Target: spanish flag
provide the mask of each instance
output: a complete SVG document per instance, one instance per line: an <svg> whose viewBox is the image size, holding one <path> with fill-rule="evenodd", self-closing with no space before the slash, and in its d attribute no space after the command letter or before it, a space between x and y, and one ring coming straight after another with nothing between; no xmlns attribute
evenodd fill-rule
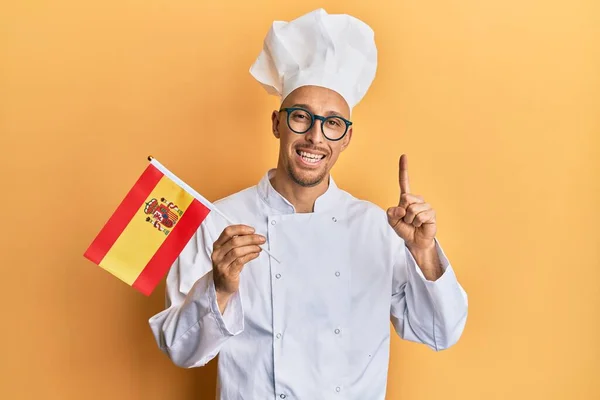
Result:
<svg viewBox="0 0 600 400"><path fill-rule="evenodd" d="M145 295L150 295L161 280L167 273L171 266L200 225L212 210L212 205L152 157L150 163L88 248L84 255L88 259Z"/></svg>

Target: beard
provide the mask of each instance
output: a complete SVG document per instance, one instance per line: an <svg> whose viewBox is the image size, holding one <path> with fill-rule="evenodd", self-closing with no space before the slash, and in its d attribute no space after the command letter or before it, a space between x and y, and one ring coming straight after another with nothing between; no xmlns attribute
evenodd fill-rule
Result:
<svg viewBox="0 0 600 400"><path fill-rule="evenodd" d="M323 168L323 169L319 171L315 171L314 170L315 174L309 174L312 176L307 176L301 171L297 171L288 163L286 168L289 177L297 184L303 187L312 187L317 185L321 183L327 174L327 168Z"/></svg>

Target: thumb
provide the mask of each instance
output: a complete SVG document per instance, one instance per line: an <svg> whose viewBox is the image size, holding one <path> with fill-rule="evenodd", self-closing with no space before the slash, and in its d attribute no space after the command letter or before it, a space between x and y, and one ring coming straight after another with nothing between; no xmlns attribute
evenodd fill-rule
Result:
<svg viewBox="0 0 600 400"><path fill-rule="evenodd" d="M406 214L406 210L402 207L392 207L388 208L387 213L388 219L393 220L395 220L403 218Z"/></svg>

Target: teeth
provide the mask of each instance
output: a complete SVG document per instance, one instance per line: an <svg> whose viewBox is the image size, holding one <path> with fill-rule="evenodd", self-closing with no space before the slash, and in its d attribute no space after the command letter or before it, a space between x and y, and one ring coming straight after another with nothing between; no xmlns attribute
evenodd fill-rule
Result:
<svg viewBox="0 0 600 400"><path fill-rule="evenodd" d="M308 161L312 161L313 159L318 161L324 157L324 155L319 155L308 153L309 152L300 151L300 155L304 158L307 159L307 158L311 160Z"/></svg>
<svg viewBox="0 0 600 400"><path fill-rule="evenodd" d="M315 159L302 156L303 160L309 163L316 163L320 161L320 159Z"/></svg>

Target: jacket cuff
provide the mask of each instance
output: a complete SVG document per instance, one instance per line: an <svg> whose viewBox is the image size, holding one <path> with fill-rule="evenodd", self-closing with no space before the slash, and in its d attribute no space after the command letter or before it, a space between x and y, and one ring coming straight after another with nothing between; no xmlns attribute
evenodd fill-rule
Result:
<svg viewBox="0 0 600 400"><path fill-rule="evenodd" d="M230 298L223 314L220 312L216 296L216 291L213 279L211 279L209 283L208 291L211 313L215 319L219 328L224 336L236 336L244 330L244 319L243 306L239 290L234 294Z"/></svg>

